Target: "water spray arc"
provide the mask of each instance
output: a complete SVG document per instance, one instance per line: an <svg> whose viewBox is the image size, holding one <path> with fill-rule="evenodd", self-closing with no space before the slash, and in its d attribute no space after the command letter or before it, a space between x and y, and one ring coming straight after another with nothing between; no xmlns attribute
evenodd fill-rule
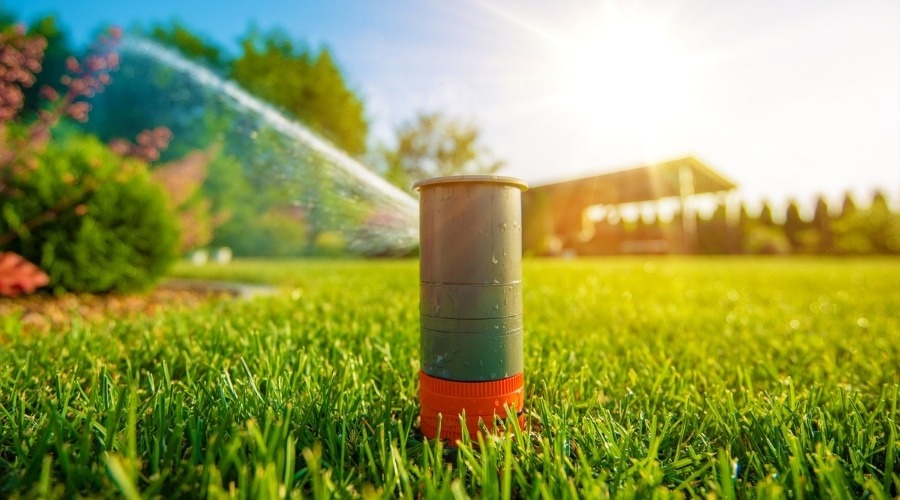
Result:
<svg viewBox="0 0 900 500"><path fill-rule="evenodd" d="M420 382L421 428L425 437L455 440L461 438L462 430L459 416L464 413L466 430L474 437L481 419L489 430L495 426L495 418L507 418L506 407L517 413L521 426L524 397L521 251L522 245L521 193L528 186L518 178L483 175L434 178L418 182L414 187L420 191Z"/></svg>
<svg viewBox="0 0 900 500"><path fill-rule="evenodd" d="M417 241L418 215L416 200L407 193L390 184L360 162L300 122L286 116L271 105L250 94L234 82L152 41L127 35L114 49L120 52L123 62L132 64L132 78L154 78L153 70L163 72L163 79L177 82L178 87L165 89L173 95L171 117L184 128L192 129L205 126L201 114L210 113L219 121L230 124L218 140L225 145L225 150L236 155L249 175L268 176L266 183L278 185L289 192L295 205L306 209L304 217L311 219L323 230L341 233L349 246L364 254L401 254L415 247ZM206 149L212 144L188 142L192 149ZM171 124L154 122L147 127L162 125L173 128ZM129 78L128 72L122 71L115 78ZM175 141L185 140L176 133ZM254 171L260 163L265 169Z"/></svg>

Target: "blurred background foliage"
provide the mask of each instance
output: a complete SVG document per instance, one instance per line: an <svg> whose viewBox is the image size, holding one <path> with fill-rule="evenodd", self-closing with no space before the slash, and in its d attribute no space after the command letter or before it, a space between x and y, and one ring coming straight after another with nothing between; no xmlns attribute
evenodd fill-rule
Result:
<svg viewBox="0 0 900 500"><path fill-rule="evenodd" d="M387 214L368 214L345 201L353 196L322 172L329 167L300 147L219 102L222 96L197 90L186 75L162 64L135 57L114 58L99 89L65 101L72 92L73 70L87 72L76 63L88 61L90 48L74 48L58 20L51 16L31 21L23 36L45 42L40 66L29 83L12 82L5 88L20 91L12 118L3 123L3 150L14 154L4 165L3 181L20 192L3 194L0 251L13 249L45 267L59 287L95 291L140 288L157 276L174 255L209 246L231 248L236 256L341 256L354 250L349 236L332 230L335 219L358 225L373 218L389 218ZM169 23L129 27L129 34L158 42L244 88L320 134L354 158L366 159L376 172L406 191L418 179L439 175L495 172L502 164L483 143L478 125L435 111L422 111L416 118L397 127L395 145L372 144L364 99L346 80L334 55L325 47L314 49L278 30L262 31L250 26L234 55L176 20ZM701 254L810 254L847 255L900 253L900 217L879 191L860 208L848 194L839 211L819 198L812 218L807 221L794 201L776 218L768 202L753 216L743 207L736 225L727 220L724 209L696 220L697 241L690 252ZM677 213L673 221L639 220L598 226L592 246L604 246L603 240L650 240L677 233L683 222ZM35 174L10 178L13 164L27 159L16 152L50 112L56 112L50 140L26 160ZM123 213L130 213L145 226L132 225L135 236L122 234L110 223ZM90 268L104 255L111 262L122 263L114 279ZM306 163L302 183L288 183L287 164ZM18 20L0 10L0 31L14 34ZM540 236L526 239L526 252L537 255L545 253ZM61 200L79 198L66 215L57 210ZM133 253L149 260L120 261L112 253ZM138 248L144 238L157 242L161 248ZM603 253L620 253L622 248L611 244ZM34 224L52 212L54 221ZM77 191L91 185L90 198ZM76 279L76 268L84 268L85 277ZM53 109L63 101L65 109Z"/></svg>

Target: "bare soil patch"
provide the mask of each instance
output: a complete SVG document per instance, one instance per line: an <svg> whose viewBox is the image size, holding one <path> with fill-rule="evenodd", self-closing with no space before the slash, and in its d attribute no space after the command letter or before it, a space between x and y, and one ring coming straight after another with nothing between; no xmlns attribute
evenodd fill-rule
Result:
<svg viewBox="0 0 900 500"><path fill-rule="evenodd" d="M139 294L106 294L102 295L82 294L67 294L61 295L39 294L10 298L0 298L0 317L14 317L29 330L33 329L41 331L69 326L76 319L86 322L96 322L111 318L126 319L155 315L165 309L182 308L195 308L207 302L218 300L234 300L240 295L233 290L221 287L199 287L171 286L164 284L151 291Z"/></svg>

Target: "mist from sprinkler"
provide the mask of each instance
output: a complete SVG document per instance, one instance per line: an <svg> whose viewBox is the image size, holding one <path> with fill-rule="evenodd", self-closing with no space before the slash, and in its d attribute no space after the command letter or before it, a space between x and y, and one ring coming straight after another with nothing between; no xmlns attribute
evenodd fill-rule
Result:
<svg viewBox="0 0 900 500"><path fill-rule="evenodd" d="M167 109L159 115L171 123L148 123L144 126L165 126L176 130L172 145L184 149L208 149L216 143L238 160L244 173L253 185L275 186L287 195L291 205L283 210L299 209L304 220L318 231L339 234L351 252L366 255L403 255L415 248L418 239L417 202L412 196L390 184L366 166L300 122L288 117L269 104L245 91L236 83L152 41L129 35L109 50L117 50L121 56L121 68L115 77L118 83L131 78L134 84L149 91L154 87L143 82L157 79L164 74ZM229 123L228 129L216 131L217 138L199 131L208 122ZM109 97L99 93L95 98L99 102Z"/></svg>

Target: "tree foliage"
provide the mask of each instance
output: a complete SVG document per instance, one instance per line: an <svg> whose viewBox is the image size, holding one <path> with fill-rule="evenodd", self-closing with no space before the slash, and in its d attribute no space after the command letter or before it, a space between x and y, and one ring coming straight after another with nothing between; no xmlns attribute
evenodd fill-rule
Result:
<svg viewBox="0 0 900 500"><path fill-rule="evenodd" d="M176 20L167 24L157 23L148 30L137 27L138 32L166 46L176 49L188 59L205 65L215 70L226 71L230 62L222 48L208 40L192 32L187 26Z"/></svg>
<svg viewBox="0 0 900 500"><path fill-rule="evenodd" d="M469 174L494 174L504 163L494 158L492 154L481 142L481 131L474 125L433 112L419 114L414 120L397 128L397 145L392 149L384 148L380 153L386 179L404 189L408 189L411 183L430 177Z"/></svg>
<svg viewBox="0 0 900 500"><path fill-rule="evenodd" d="M840 213L840 217L843 218L847 217L854 213L857 209L856 204L849 190L844 196Z"/></svg>
<svg viewBox="0 0 900 500"><path fill-rule="evenodd" d="M725 206L720 204L708 219L701 217L699 213L696 214L697 242L696 251L701 254L721 254L728 253L729 249L729 233Z"/></svg>
<svg viewBox="0 0 900 500"><path fill-rule="evenodd" d="M365 154L368 130L368 123L365 117L363 100L347 84L340 70L328 49L324 48L315 53L296 43L281 31L260 32L255 29L241 40L242 54L232 64L231 77L250 92L284 110L333 142L352 156Z"/></svg>
<svg viewBox="0 0 900 500"><path fill-rule="evenodd" d="M900 253L900 213L892 212L883 193L876 192L871 203L868 208L863 209L856 207L838 218L833 225L836 251L842 254L895 254Z"/></svg>
<svg viewBox="0 0 900 500"><path fill-rule="evenodd" d="M832 226L832 220L827 203L824 197L820 195L817 199L813 219L810 224L809 235L806 240L812 242L811 248L816 253L825 254L829 254L833 252L834 240Z"/></svg>
<svg viewBox="0 0 900 500"><path fill-rule="evenodd" d="M796 200L790 200L785 213L785 218L783 226L784 232L793 248L798 249L803 246L802 242L807 224L801 217L799 207Z"/></svg>

